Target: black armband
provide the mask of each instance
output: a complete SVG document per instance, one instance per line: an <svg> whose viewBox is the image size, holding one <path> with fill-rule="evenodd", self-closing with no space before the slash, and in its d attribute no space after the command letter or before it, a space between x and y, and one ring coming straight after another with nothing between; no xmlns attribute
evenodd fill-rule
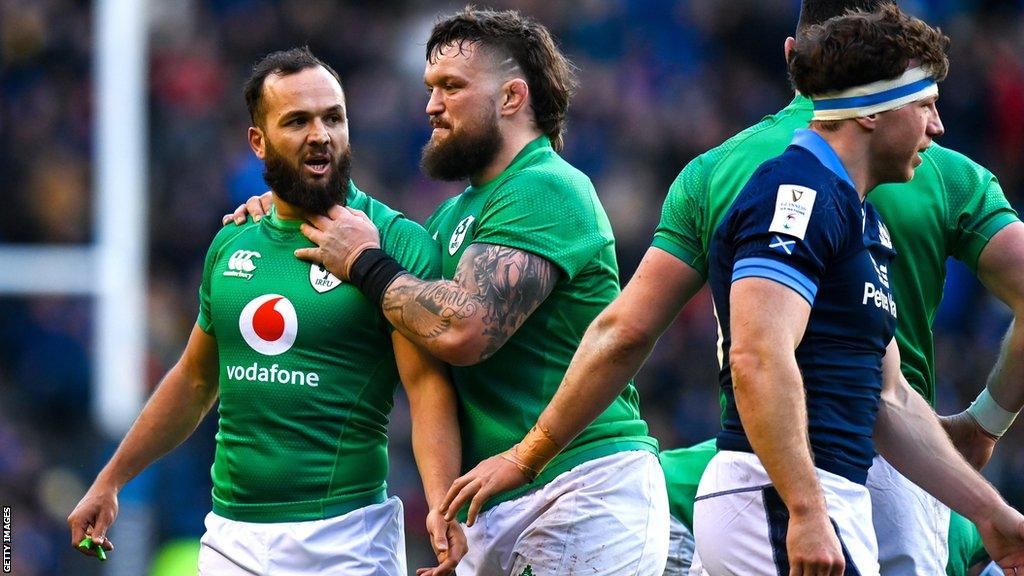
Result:
<svg viewBox="0 0 1024 576"><path fill-rule="evenodd" d="M381 305L386 290L395 278L408 272L404 267L384 251L378 248L364 250L353 263L349 272L350 282L358 288L366 297L379 306Z"/></svg>

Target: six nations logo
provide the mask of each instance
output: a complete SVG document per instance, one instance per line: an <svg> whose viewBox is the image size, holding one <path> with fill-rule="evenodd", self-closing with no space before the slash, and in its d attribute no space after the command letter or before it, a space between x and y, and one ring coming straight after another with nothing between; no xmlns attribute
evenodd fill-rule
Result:
<svg viewBox="0 0 1024 576"><path fill-rule="evenodd" d="M286 298L277 294L268 294L253 299L243 308L239 320L239 329L246 343L259 353L270 356L282 354L291 348L296 339L298 325L296 312L292 303Z"/></svg>

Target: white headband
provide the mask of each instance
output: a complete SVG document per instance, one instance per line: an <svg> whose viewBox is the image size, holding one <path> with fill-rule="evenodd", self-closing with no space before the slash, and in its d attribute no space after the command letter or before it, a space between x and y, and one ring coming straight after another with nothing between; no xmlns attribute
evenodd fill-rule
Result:
<svg viewBox="0 0 1024 576"><path fill-rule="evenodd" d="M929 71L921 66L909 69L897 79L879 81L834 92L811 96L814 107L813 121L834 121L867 116L895 109L915 101L938 94L938 86Z"/></svg>

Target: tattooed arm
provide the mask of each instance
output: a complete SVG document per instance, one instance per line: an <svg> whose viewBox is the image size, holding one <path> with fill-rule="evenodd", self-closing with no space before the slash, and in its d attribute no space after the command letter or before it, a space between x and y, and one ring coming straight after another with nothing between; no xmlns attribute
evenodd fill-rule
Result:
<svg viewBox="0 0 1024 576"><path fill-rule="evenodd" d="M468 247L462 256L453 280L423 281L410 274L401 275L389 286L383 301L384 312L388 319L403 335L426 349L435 356L453 365L472 365L487 359L496 352L550 294L559 277L559 269L546 259L526 251L497 245L478 243Z"/></svg>
<svg viewBox="0 0 1024 576"><path fill-rule="evenodd" d="M557 391L536 422L536 426L524 440L506 452L485 460L454 482L445 499L441 512L449 516L470 502L468 524L472 525L478 511L492 496L524 485L535 472L540 471L548 461L535 458L530 462L523 462L524 451L530 448L528 439L542 429L540 448L552 448L540 456L553 458L562 447L566 446L588 425L610 406L645 360L659 337L678 314L683 305L700 289L704 281L699 272L676 257L656 247L651 247L622 293L596 317L587 329Z"/></svg>
<svg viewBox="0 0 1024 576"><path fill-rule="evenodd" d="M386 317L407 338L452 365L472 365L487 359L497 351L551 292L559 277L559 270L553 263L528 251L491 244L474 243L464 251L453 280L422 281L412 274L403 274L392 281L384 294L382 305ZM301 230L317 247L297 249L295 255L301 259L321 264L341 279L347 280L352 265L365 249L380 247L379 231L366 215L356 210L334 206L325 215L312 216Z"/></svg>

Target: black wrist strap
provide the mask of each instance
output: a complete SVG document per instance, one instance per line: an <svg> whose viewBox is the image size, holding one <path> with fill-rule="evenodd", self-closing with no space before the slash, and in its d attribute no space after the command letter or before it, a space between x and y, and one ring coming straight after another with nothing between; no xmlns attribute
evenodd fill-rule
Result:
<svg viewBox="0 0 1024 576"><path fill-rule="evenodd" d="M382 302L385 291L394 279L403 274L407 273L406 269L393 258L379 248L364 250L353 263L349 272L349 279L366 297L379 306Z"/></svg>

